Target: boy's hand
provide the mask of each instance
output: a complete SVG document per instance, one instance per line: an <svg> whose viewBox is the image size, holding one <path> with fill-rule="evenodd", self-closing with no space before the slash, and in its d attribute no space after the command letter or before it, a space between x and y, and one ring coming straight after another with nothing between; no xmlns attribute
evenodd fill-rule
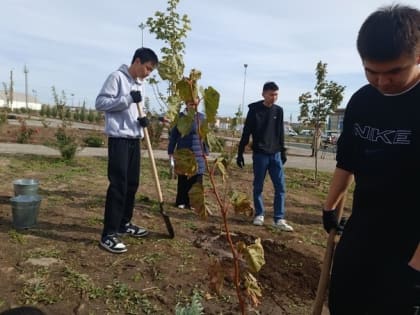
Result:
<svg viewBox="0 0 420 315"><path fill-rule="evenodd" d="M146 116L141 118L139 116L138 121L141 127L145 128L146 127L149 125L149 121L147 117Z"/></svg>
<svg viewBox="0 0 420 315"><path fill-rule="evenodd" d="M130 94L133 100L133 102L138 103L140 103L142 100L142 96L140 91L131 91Z"/></svg>

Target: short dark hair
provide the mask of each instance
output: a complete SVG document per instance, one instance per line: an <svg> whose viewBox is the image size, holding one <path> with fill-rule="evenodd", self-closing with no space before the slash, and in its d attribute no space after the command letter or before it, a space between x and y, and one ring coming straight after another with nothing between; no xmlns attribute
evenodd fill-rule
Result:
<svg viewBox="0 0 420 315"><path fill-rule="evenodd" d="M150 62L155 65L159 64L158 63L158 58L156 54L152 49L144 47L143 47L136 50L133 56L131 64L132 64L135 62L136 58L139 58L142 65L143 64L147 62Z"/></svg>
<svg viewBox="0 0 420 315"><path fill-rule="evenodd" d="M387 61L398 59L401 55L405 54L409 56L415 55L420 48L420 11L414 7L399 5L392 5L383 7L369 15L362 25L359 31L357 41L357 49L362 60Z"/></svg>
<svg viewBox="0 0 420 315"><path fill-rule="evenodd" d="M275 91L279 90L279 89L278 85L274 82L272 81L268 81L270 82L266 82L263 87L263 92L270 90Z"/></svg>

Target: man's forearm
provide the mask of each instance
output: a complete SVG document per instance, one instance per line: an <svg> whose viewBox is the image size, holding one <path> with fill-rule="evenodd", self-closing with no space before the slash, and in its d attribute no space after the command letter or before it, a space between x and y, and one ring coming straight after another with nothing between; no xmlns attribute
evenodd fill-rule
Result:
<svg viewBox="0 0 420 315"><path fill-rule="evenodd" d="M419 243L416 250L415 250L414 254L409 262L409 266L410 266L416 270L420 272L420 243Z"/></svg>
<svg viewBox="0 0 420 315"><path fill-rule="evenodd" d="M335 209L341 199L344 195L347 189L353 181L353 174L345 170L336 167L330 186L329 192L326 201L324 205L324 209L327 210Z"/></svg>

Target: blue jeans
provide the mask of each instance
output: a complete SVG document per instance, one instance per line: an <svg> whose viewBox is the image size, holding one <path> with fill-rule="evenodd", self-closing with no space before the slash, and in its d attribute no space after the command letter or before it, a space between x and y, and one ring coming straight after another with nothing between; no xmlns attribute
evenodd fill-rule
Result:
<svg viewBox="0 0 420 315"><path fill-rule="evenodd" d="M275 192L274 203L274 222L280 219L284 219L285 211L285 180L283 166L281 159L281 152L272 154L256 153L253 154L253 170L254 174L253 189L253 193L255 212L255 216L264 215L265 211L263 203L263 199L262 195L264 182L267 171L268 171L274 187Z"/></svg>

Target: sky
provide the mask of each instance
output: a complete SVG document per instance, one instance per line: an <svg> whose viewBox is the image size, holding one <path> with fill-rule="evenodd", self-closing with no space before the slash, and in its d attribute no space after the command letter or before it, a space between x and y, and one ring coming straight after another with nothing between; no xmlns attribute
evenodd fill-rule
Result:
<svg viewBox="0 0 420 315"><path fill-rule="evenodd" d="M199 83L203 87L212 86L221 94L218 115L232 117L242 105L246 114L248 104L261 99L262 85L268 81L275 81L279 86L279 98L277 103L283 107L286 121L296 122L299 114L298 95L313 91L316 81L315 72L316 64L320 61L327 63L328 79L345 86L344 100L340 107L344 107L353 93L366 83L361 63L355 45L358 30L367 16L379 7L394 3L381 0L326 0L316 1L310 0L292 1L270 0L180 0L177 11L181 15L186 14L190 18L192 31L187 33L185 57L185 76L193 68L201 70L202 78ZM2 0L0 19L0 82L9 83L9 71L13 70L15 91L25 92L24 66L28 69L28 92L41 102L53 104L52 85L60 92L64 90L69 105L78 105L86 102L87 107L94 108L95 99L107 76L121 65L130 63L134 52L142 44L155 50L160 58L164 42L156 40L146 27L142 32L138 25L154 15L156 11L166 11L167 0L126 0L122 1L98 0ZM152 107L159 110L151 88L147 86L145 93L150 99ZM407 0L401 3L419 7L419 0Z"/></svg>

